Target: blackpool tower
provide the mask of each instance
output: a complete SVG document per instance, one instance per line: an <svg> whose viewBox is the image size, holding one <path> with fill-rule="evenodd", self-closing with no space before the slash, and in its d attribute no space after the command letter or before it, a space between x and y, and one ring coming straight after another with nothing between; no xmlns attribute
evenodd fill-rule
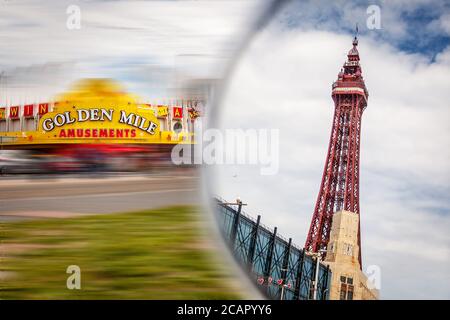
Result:
<svg viewBox="0 0 450 320"><path fill-rule="evenodd" d="M357 49L358 41L356 36L353 41L353 46L347 55L347 59L338 75L338 79L332 84L332 98L334 102L334 114L328 150L322 180L305 246L306 251L315 252L326 250L329 241L333 215L336 211L345 210L360 215L359 197L360 143L362 114L367 105L368 93L362 75L359 53ZM358 221L357 239L359 250L358 260L361 269L361 259L360 230Z"/></svg>

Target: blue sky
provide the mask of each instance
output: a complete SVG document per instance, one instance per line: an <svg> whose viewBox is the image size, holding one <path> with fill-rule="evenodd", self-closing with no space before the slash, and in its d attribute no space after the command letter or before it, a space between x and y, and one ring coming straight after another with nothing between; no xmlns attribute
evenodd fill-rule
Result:
<svg viewBox="0 0 450 320"><path fill-rule="evenodd" d="M412 12L405 12L401 14L402 18L405 22L410 30L414 30L414 36L404 37L392 42L401 50L407 52L424 54L434 60L435 56L449 45L450 41L449 33L444 30L437 28L435 32L429 32L429 26L437 21L440 21L441 17L449 14L450 10L450 2L447 6L443 6L442 11L438 11L430 10L430 6L421 6L417 8Z"/></svg>
<svg viewBox="0 0 450 320"><path fill-rule="evenodd" d="M322 30L354 34L355 25L358 24L360 34L369 36L392 45L405 52L422 54L433 61L436 55L448 46L450 39L449 31L450 27L450 2L445 1L324 1L296 1L281 15L280 19L287 27L308 29L312 27L317 30ZM378 5L381 10L381 29L376 32L367 28L366 19L368 15L364 15L369 5Z"/></svg>

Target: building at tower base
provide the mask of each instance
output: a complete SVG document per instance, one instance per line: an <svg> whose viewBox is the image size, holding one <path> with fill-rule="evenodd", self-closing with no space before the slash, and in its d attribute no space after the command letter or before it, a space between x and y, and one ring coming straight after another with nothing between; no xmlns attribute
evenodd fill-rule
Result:
<svg viewBox="0 0 450 320"><path fill-rule="evenodd" d="M374 300L379 298L379 292L369 280L365 274L361 271L359 260L358 232L359 226L359 215L349 211L341 210L333 214L329 243L324 263L329 266L332 272L332 277L329 297L332 300Z"/></svg>

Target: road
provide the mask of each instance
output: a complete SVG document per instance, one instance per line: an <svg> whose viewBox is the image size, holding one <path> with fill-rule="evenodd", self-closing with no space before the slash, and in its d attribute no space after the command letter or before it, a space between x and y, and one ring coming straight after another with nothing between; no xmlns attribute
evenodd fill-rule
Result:
<svg viewBox="0 0 450 320"><path fill-rule="evenodd" d="M20 179L0 180L0 220L5 221L21 218L50 217L64 217L85 214L112 213L148 209L181 204L197 204L199 200L198 178L192 174L184 175L180 174L170 175L103 177L92 178L88 177L66 177L54 179L45 178L41 179Z"/></svg>

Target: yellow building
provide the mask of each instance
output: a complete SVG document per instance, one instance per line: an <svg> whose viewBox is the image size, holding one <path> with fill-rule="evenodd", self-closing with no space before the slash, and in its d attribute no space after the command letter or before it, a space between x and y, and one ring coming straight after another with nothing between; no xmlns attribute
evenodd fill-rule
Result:
<svg viewBox="0 0 450 320"><path fill-rule="evenodd" d="M362 271L359 262L358 232L359 226L359 215L349 211L342 210L334 213L333 217L329 243L324 263L328 265L332 272L332 276L330 292L330 300L373 300L379 298L379 293L368 280L367 276Z"/></svg>
<svg viewBox="0 0 450 320"><path fill-rule="evenodd" d="M141 103L137 97L126 92L114 81L101 79L80 80L73 90L56 97L55 102L0 107L0 143L3 148L9 148L43 146L66 144L163 144L189 143L193 142L194 123L199 116L198 101L179 101L170 105L153 105L145 103Z"/></svg>

